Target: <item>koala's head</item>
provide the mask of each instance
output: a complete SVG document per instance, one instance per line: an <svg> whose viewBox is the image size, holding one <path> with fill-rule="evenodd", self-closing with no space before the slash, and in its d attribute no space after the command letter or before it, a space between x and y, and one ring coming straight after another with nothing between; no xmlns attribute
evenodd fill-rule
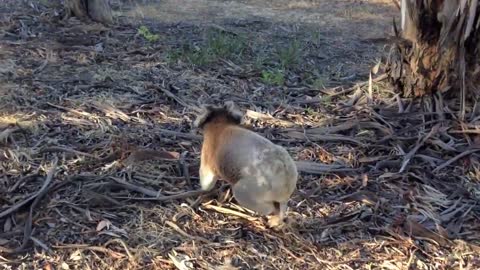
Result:
<svg viewBox="0 0 480 270"><path fill-rule="evenodd" d="M223 106L208 105L204 105L201 112L199 114L193 124L197 128L202 129L207 124L213 121L221 119L227 122L239 125L242 121L244 115L236 108L235 104L231 101L226 101Z"/></svg>

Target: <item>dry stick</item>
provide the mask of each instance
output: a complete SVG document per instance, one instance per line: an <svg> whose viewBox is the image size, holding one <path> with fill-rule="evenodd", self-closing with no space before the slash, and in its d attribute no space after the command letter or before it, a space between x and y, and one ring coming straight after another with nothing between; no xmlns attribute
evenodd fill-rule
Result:
<svg viewBox="0 0 480 270"><path fill-rule="evenodd" d="M30 238L35 244L39 246L46 251L51 254L52 252L52 250L44 243L37 238L32 236L30 236Z"/></svg>
<svg viewBox="0 0 480 270"><path fill-rule="evenodd" d="M155 85L150 85L150 87L154 88L161 91L166 95L171 98L184 107L192 109L196 111L199 111L199 108L196 107L187 103L182 99L174 94L170 91L165 88L166 87ZM162 81L162 85L164 85L164 83L166 82Z"/></svg>
<svg viewBox="0 0 480 270"><path fill-rule="evenodd" d="M34 178L39 176L38 171L40 169L37 169L35 173L25 176L24 176L15 182L13 186L9 189L8 190L7 192L12 193L16 191L16 189L18 189L20 185L24 184L23 183L31 178Z"/></svg>
<svg viewBox="0 0 480 270"><path fill-rule="evenodd" d="M179 132L165 129L157 128L159 129L155 129L155 131L159 131L162 134L174 136L181 138L188 139L195 141L199 141L203 138L201 136L193 134Z"/></svg>
<svg viewBox="0 0 480 270"><path fill-rule="evenodd" d="M480 151L480 148L473 148L475 149L470 149L463 152L454 157L442 164L432 171L434 173L435 173L443 169L453 163L459 159L463 157L474 153Z"/></svg>
<svg viewBox="0 0 480 270"><path fill-rule="evenodd" d="M85 156L98 159L99 158L91 154L82 152L74 149L62 147L60 146L52 146L50 147L46 147L39 150L38 153L39 154L50 152L64 152L71 153L83 156Z"/></svg>
<svg viewBox="0 0 480 270"><path fill-rule="evenodd" d="M83 244L70 244L61 246L57 245L51 247L53 248L58 249L82 249L95 251L105 253L117 258L125 257L125 255L121 253L114 251L104 247L96 246L91 246Z"/></svg>
<svg viewBox="0 0 480 270"><path fill-rule="evenodd" d="M32 229L33 211L36 206L42 198L49 190L48 188L53 178L58 161L58 158L56 158L50 170L47 174L46 179L44 183L38 192L33 196L28 199L35 198L30 207L29 215L27 220L25 224L24 233L24 237L21 245L17 248L12 250L13 249L4 248L0 247L0 251L11 254L18 253L22 251L26 248L28 243L31 238Z"/></svg>
<svg viewBox="0 0 480 270"><path fill-rule="evenodd" d="M31 196L25 200L17 203L12 206L8 209L0 213L0 218L2 218L16 211L23 206L27 204L38 196L38 191L37 193Z"/></svg>
<svg viewBox="0 0 480 270"><path fill-rule="evenodd" d="M349 168L344 166L338 165L321 164L321 163L305 161L296 161L295 163L298 171L299 171L306 174L314 174L312 175L321 174L339 172L353 172L361 170L360 168Z"/></svg>
<svg viewBox="0 0 480 270"><path fill-rule="evenodd" d="M399 173L402 173L405 169L408 164L418 150L433 134L437 132L440 126L438 123L437 125L435 125L425 137L419 141L417 143L413 149L404 157L401 168L400 167Z"/></svg>
<svg viewBox="0 0 480 270"><path fill-rule="evenodd" d="M59 105L53 104L49 102L47 102L47 106L48 105L55 108L67 111L81 116L88 116L91 114L84 112L83 112L73 109Z"/></svg>
<svg viewBox="0 0 480 270"><path fill-rule="evenodd" d="M121 239L119 238L114 238L108 241L104 244L104 246L106 249L108 245L114 242L117 242L121 244L125 250L129 258L134 258L134 257L130 251L127 244Z"/></svg>
<svg viewBox="0 0 480 270"><path fill-rule="evenodd" d="M243 218L250 221L254 221L258 219L256 218L251 216L234 210L217 206L211 205L204 205L203 208L208 209L214 210L221 213L225 214L229 214L234 215L238 217Z"/></svg>
<svg viewBox="0 0 480 270"><path fill-rule="evenodd" d="M211 243L210 241L202 237L194 236L193 236L189 234L183 230L176 224L168 220L164 223L180 234L185 237L189 238L193 240L196 240L207 243Z"/></svg>
<svg viewBox="0 0 480 270"><path fill-rule="evenodd" d="M110 178L125 188L129 190L138 192L151 197L157 197L160 193L156 191L152 190L129 183L121 179L114 177L110 177Z"/></svg>
<svg viewBox="0 0 480 270"><path fill-rule="evenodd" d="M216 192L216 190L208 191L198 190L195 190L191 191L183 192L181 193L167 196L155 197L146 198L130 197L113 197L116 199L127 199L131 200L150 201L167 201L172 200L183 199L187 198L201 195L212 194Z"/></svg>
<svg viewBox="0 0 480 270"><path fill-rule="evenodd" d="M184 151L180 156L180 158L178 161L178 162L182 176L184 177L186 182L189 187L189 188L193 188L193 187L190 176L188 166L186 162L186 156L188 153L188 151Z"/></svg>

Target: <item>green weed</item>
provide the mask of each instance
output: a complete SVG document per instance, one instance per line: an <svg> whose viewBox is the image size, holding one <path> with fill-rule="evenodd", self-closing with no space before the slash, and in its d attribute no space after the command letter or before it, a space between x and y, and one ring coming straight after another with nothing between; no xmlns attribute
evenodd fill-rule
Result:
<svg viewBox="0 0 480 270"><path fill-rule="evenodd" d="M210 55L208 51L204 49L201 49L197 50L189 50L185 52L185 56L193 65L198 66L204 66L214 61L214 58Z"/></svg>
<svg viewBox="0 0 480 270"><path fill-rule="evenodd" d="M321 77L316 78L313 82L312 85L312 87L315 89L321 89L325 88L326 81L325 78Z"/></svg>
<svg viewBox="0 0 480 270"><path fill-rule="evenodd" d="M289 69L293 68L297 66L301 57L302 50L301 47L300 42L297 41L299 40L295 40L291 43L290 43L288 47L284 48L279 48L277 51L277 56L279 59L281 67L285 69Z"/></svg>
<svg viewBox="0 0 480 270"><path fill-rule="evenodd" d="M166 55L170 62L175 62L180 59L184 59L197 66L203 66L212 63L221 59L227 59L231 60L240 59L246 47L246 39L240 36L230 34L216 31L211 31L206 33L206 39L201 43L197 45L189 44L182 49L170 52Z"/></svg>
<svg viewBox="0 0 480 270"><path fill-rule="evenodd" d="M306 107L304 111L305 115L310 115L310 116L315 114L315 112L313 108L309 107Z"/></svg>
<svg viewBox="0 0 480 270"><path fill-rule="evenodd" d="M138 34L139 34L148 41L154 43L152 42L156 42L159 38L159 36L160 35L151 33L149 29L145 26L141 26L138 30Z"/></svg>
<svg viewBox="0 0 480 270"><path fill-rule="evenodd" d="M221 59L219 58L228 59L239 58L242 54L246 46L246 41L242 36L236 35L220 32L208 32L207 35L206 49L213 58Z"/></svg>
<svg viewBox="0 0 480 270"><path fill-rule="evenodd" d="M328 95L325 95L321 97L320 102L323 105L327 105L331 104L332 100L332 97Z"/></svg>
<svg viewBox="0 0 480 270"><path fill-rule="evenodd" d="M285 80L285 76L283 71L282 70L268 71L264 70L263 72L262 70L262 75L261 80L265 83L271 85L275 85L280 86L284 84Z"/></svg>

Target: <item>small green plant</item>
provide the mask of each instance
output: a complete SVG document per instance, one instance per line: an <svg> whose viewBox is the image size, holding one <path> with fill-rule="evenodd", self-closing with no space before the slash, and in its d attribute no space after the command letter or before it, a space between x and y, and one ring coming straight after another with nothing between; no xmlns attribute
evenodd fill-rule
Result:
<svg viewBox="0 0 480 270"><path fill-rule="evenodd" d="M242 55L246 46L246 39L239 35L230 35L232 34L216 31L208 31L205 40L199 44L190 44L181 49L172 52L167 55L169 62L174 62L182 58L187 60L194 65L199 66L203 66L221 59L239 59Z"/></svg>
<svg viewBox="0 0 480 270"><path fill-rule="evenodd" d="M212 56L210 55L208 51L203 48L202 48L198 50L190 50L186 51L185 55L188 60L194 65L199 66L203 66L208 64L212 62L213 60Z"/></svg>
<svg viewBox="0 0 480 270"><path fill-rule="evenodd" d="M321 33L318 31L314 31L313 33L312 31L311 42L317 47L321 46L322 41L323 39Z"/></svg>
<svg viewBox="0 0 480 270"><path fill-rule="evenodd" d="M322 96L320 100L320 103L323 105L329 105L331 103L332 99L332 97L328 95L324 95L326 96Z"/></svg>
<svg viewBox="0 0 480 270"><path fill-rule="evenodd" d="M232 35L227 33L219 32L209 32L207 35L206 49L216 58L232 58L239 57L243 52L246 46L246 43L243 37L236 35Z"/></svg>
<svg viewBox="0 0 480 270"><path fill-rule="evenodd" d="M286 48L281 48L277 50L277 55L280 61L280 63L281 67L285 69L294 68L298 63L301 57L301 54L302 50L300 44L301 43L296 40L295 40Z"/></svg>
<svg viewBox="0 0 480 270"><path fill-rule="evenodd" d="M159 38L159 36L160 35L151 33L149 29L145 26L141 26L138 30L138 34L139 34L148 41L154 43L152 42L156 42Z"/></svg>
<svg viewBox="0 0 480 270"><path fill-rule="evenodd" d="M264 70L263 72L262 70L262 76L261 78L264 83L271 85L276 85L280 86L284 84L285 80L284 72L282 70L268 71Z"/></svg>
<svg viewBox="0 0 480 270"><path fill-rule="evenodd" d="M326 80L324 78L320 77L318 78L317 78L313 81L312 86L315 89L321 89L325 88Z"/></svg>
<svg viewBox="0 0 480 270"><path fill-rule="evenodd" d="M263 55L260 55L256 56L253 62L253 67L257 70L262 70L264 67L267 60L267 57Z"/></svg>
<svg viewBox="0 0 480 270"><path fill-rule="evenodd" d="M175 63L180 59L182 58L183 53L181 49L171 49L166 52L166 56L167 62L171 63Z"/></svg>
<svg viewBox="0 0 480 270"><path fill-rule="evenodd" d="M305 115L314 115L315 113L314 109L310 107L306 107L308 108L305 108Z"/></svg>

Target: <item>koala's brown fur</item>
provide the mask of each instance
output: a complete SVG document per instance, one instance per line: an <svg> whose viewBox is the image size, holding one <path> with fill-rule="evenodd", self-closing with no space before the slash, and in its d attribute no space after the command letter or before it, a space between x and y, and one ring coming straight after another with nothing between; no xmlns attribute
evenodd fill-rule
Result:
<svg viewBox="0 0 480 270"><path fill-rule="evenodd" d="M226 102L224 106L206 106L202 114L198 116L194 125L202 130L204 136L201 155L200 174L200 183L203 190L211 190L219 177L231 183L234 197L243 206L263 215L273 215L269 222L272 227L282 225L288 201L296 186L298 176L297 169L293 160L285 149L272 143L267 139L241 126L243 115L237 110L232 102Z"/></svg>

